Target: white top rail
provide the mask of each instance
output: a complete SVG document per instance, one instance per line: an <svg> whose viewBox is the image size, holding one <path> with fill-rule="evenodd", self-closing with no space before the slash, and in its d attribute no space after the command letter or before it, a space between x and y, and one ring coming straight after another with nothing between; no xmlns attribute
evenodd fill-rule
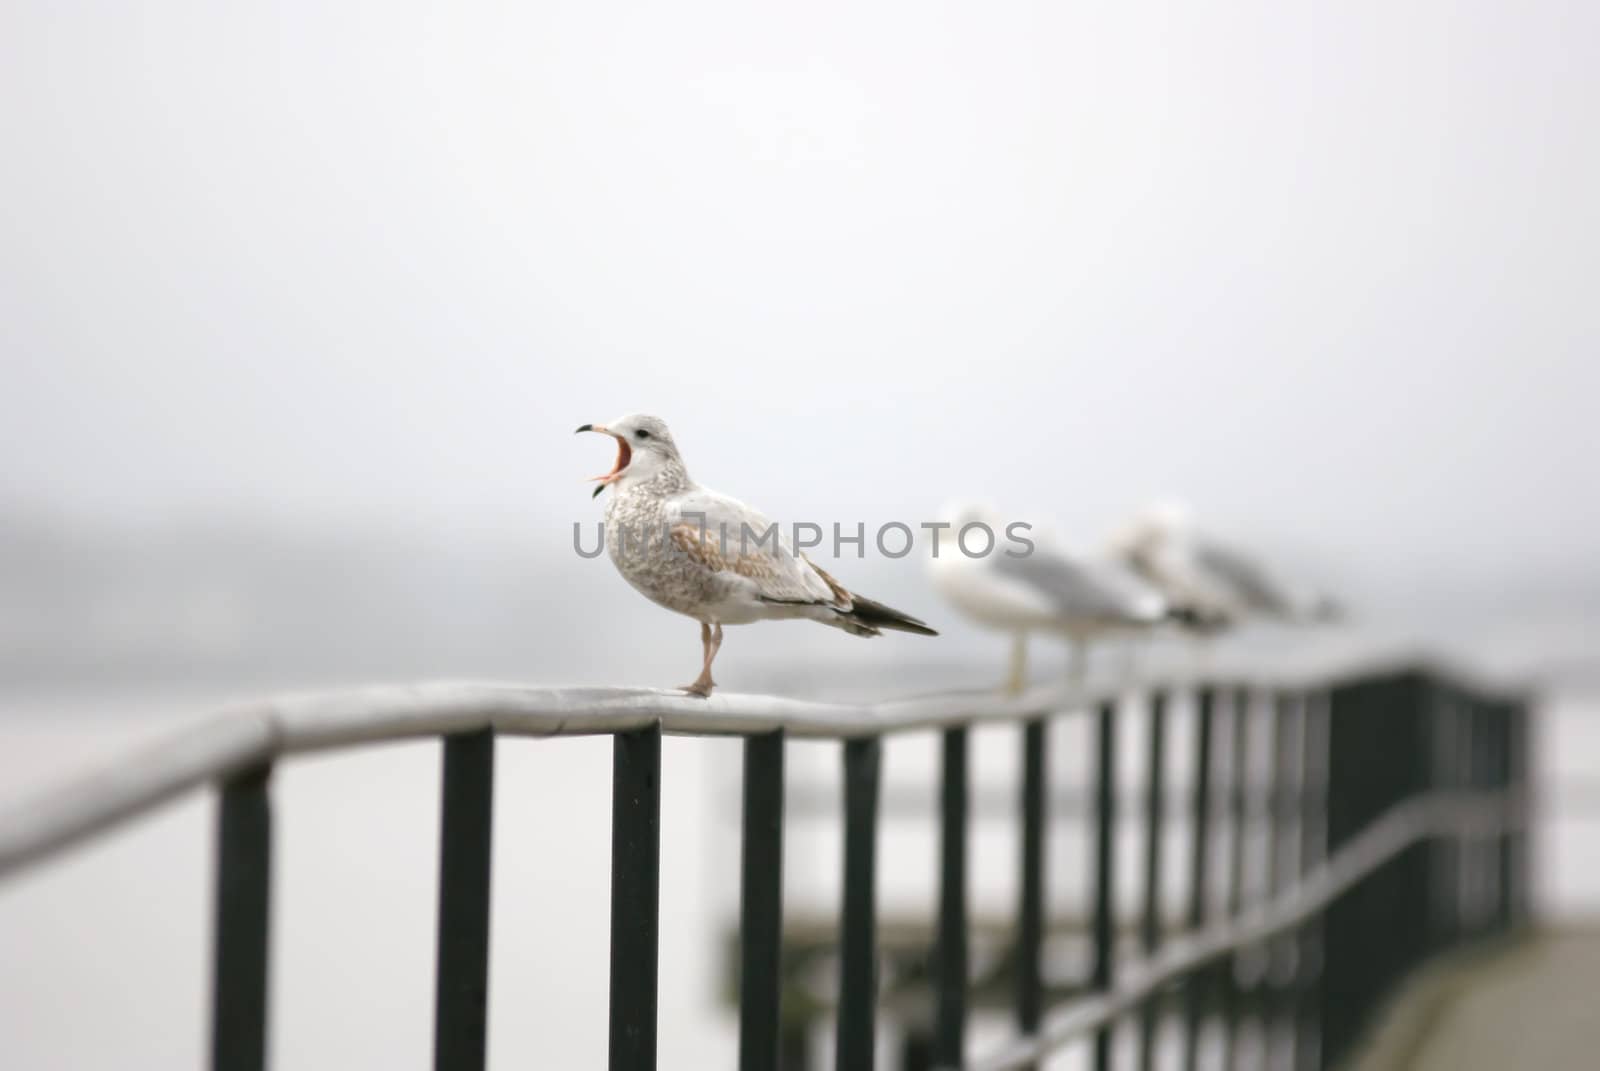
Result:
<svg viewBox="0 0 1600 1071"><path fill-rule="evenodd" d="M716 694L704 700L676 691L590 687L537 688L510 684L441 682L296 695L238 706L135 752L101 772L72 780L0 816L0 879L99 831L125 821L197 786L290 754L491 729L502 735L538 737L613 734L659 724L668 734L750 736L781 730L796 738L831 739L1024 720L1074 709L1090 709L1126 690L1120 687L1091 691L1060 685L1034 688L1014 697L989 691L948 692L867 704L836 704L760 695ZM1323 672L1265 677L1259 674L1229 674L1216 680L1263 689L1326 687L1338 674ZM1459 680L1465 675L1424 657L1365 667L1364 675L1420 666ZM1196 687L1200 681L1139 681L1139 690Z"/></svg>
<svg viewBox="0 0 1600 1071"><path fill-rule="evenodd" d="M1072 693L1064 687L1040 688L1012 697L986 693L950 693L864 705L830 704L759 695L717 694L702 700L675 691L581 687L534 688L507 684L444 682L296 695L235 707L127 755L108 768L71 780L0 816L0 878L200 785L284 756L321 750L493 729L501 735L541 737L613 734L659 724L669 734L751 736L783 729L796 738L839 738L1042 716L1074 705Z"/></svg>

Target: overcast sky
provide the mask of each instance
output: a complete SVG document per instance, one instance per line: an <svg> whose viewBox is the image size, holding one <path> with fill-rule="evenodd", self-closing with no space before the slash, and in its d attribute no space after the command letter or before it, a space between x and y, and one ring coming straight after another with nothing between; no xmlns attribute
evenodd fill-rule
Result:
<svg viewBox="0 0 1600 1071"><path fill-rule="evenodd" d="M1151 494L1182 494L1215 524L1335 558L1577 570L1600 544L1595 414L1600 392L1600 149L1600 6L1565 2L1281 4L573 3L9 3L0 9L0 353L0 501L142 523L209 512L323 523L383 515L433 525L453 516L565 547L570 519L596 515L580 479L609 467L605 443L571 436L573 426L643 409L670 421L695 476L786 519L923 518L955 494L1035 509L1090 541Z"/></svg>

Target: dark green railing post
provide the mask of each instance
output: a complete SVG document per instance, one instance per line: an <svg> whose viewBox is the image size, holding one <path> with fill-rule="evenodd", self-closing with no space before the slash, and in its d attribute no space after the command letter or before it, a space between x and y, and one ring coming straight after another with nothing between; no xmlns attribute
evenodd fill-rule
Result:
<svg viewBox="0 0 1600 1071"><path fill-rule="evenodd" d="M781 1020L782 894L785 767L785 734L781 731L750 737L744 741L744 766L740 950L740 1071L779 1071L781 1054L782 1024Z"/></svg>
<svg viewBox="0 0 1600 1071"><path fill-rule="evenodd" d="M963 1063L967 996L967 897L968 731L965 727L944 730L942 741L941 819L941 860L938 938L935 956L935 981L934 1062L938 1067L958 1067Z"/></svg>
<svg viewBox="0 0 1600 1071"><path fill-rule="evenodd" d="M877 986L876 907L876 845L881 749L878 737L852 738L844 743L845 771L845 835L842 916L840 931L840 977L835 1068L839 1071L871 1071L874 1065Z"/></svg>
<svg viewBox="0 0 1600 1071"><path fill-rule="evenodd" d="M1141 949L1146 958L1152 958L1160 948L1162 925L1162 883L1163 829L1166 805L1165 783L1167 719L1167 695L1158 690L1150 696L1147 742L1148 746L1146 776L1143 911L1141 922ZM1138 1061L1139 1071L1149 1071L1153 1067L1156 1033L1163 997L1158 993L1150 996L1140 1008Z"/></svg>
<svg viewBox="0 0 1600 1071"><path fill-rule="evenodd" d="M1192 824L1188 926L1191 932L1201 930L1208 916L1211 810L1215 690L1206 685L1199 691L1196 739L1195 780L1191 809ZM1183 1065L1186 1071L1195 1071L1199 1063L1200 1037L1205 1013L1207 971L1195 971L1185 981L1185 1025Z"/></svg>
<svg viewBox="0 0 1600 1071"><path fill-rule="evenodd" d="M1022 741L1021 829L1018 928L1016 939L1016 1014L1018 1028L1023 1035L1037 1033L1043 1010L1041 956L1043 939L1046 797L1046 759L1047 723L1043 718L1024 723Z"/></svg>
<svg viewBox="0 0 1600 1071"><path fill-rule="evenodd" d="M1249 835L1249 758L1252 693L1248 687L1240 687L1233 691L1230 715L1231 744L1228 762L1229 790L1226 794L1229 860L1224 916L1233 921L1241 914L1245 901L1246 846ZM1234 1065L1236 1039L1243 995L1239 991L1237 954L1224 957L1217 965L1222 1021L1222 1044L1221 1067L1226 1071Z"/></svg>
<svg viewBox="0 0 1600 1071"><path fill-rule="evenodd" d="M1506 766L1505 789L1508 794L1513 824L1507 831L1503 848L1507 888L1506 921L1508 926L1516 927L1527 923L1531 911L1530 854L1530 836L1529 829L1531 803L1529 789L1530 714L1525 700L1518 699L1505 707L1506 727Z"/></svg>
<svg viewBox="0 0 1600 1071"><path fill-rule="evenodd" d="M1091 985L1102 992L1109 991L1114 979L1116 930L1115 919L1115 869L1114 850L1116 827L1115 801L1116 797L1115 725L1117 709L1116 701L1106 700L1099 707L1097 717L1097 759L1095 765L1096 804L1093 917L1094 934ZM1094 1071L1108 1071L1110 1066L1113 1025L1109 1023L1096 1031L1094 1041Z"/></svg>
<svg viewBox="0 0 1600 1071"><path fill-rule="evenodd" d="M1495 858L1495 838L1475 830L1469 839L1470 877L1470 901L1472 905L1472 936L1476 941L1493 931L1496 916L1495 887L1498 876ZM1494 789L1494 768L1493 713L1490 704L1481 696L1474 694L1469 701L1471 725L1470 736L1469 781L1472 791L1478 794L1488 793Z"/></svg>
<svg viewBox="0 0 1600 1071"><path fill-rule="evenodd" d="M609 1071L652 1071L656 1067L658 998L661 728L657 725L616 735L613 744L613 773Z"/></svg>
<svg viewBox="0 0 1600 1071"><path fill-rule="evenodd" d="M1426 843L1414 843L1343 894L1326 912L1323 950L1322 1049L1324 1067L1333 1067L1345 1058L1376 1007L1426 948L1429 934L1430 854ZM1433 747L1431 736L1432 680L1419 673L1411 672L1341 684L1332 691L1329 741L1327 851L1335 853L1396 805L1426 789Z"/></svg>
<svg viewBox="0 0 1600 1071"><path fill-rule="evenodd" d="M221 782L215 879L211 1059L212 1071L264 1071L266 1061L272 828L269 792L271 765L263 764L242 771Z"/></svg>
<svg viewBox="0 0 1600 1071"><path fill-rule="evenodd" d="M1496 860L1498 899L1496 905L1496 926L1502 932L1509 932L1518 924L1521 911L1521 866L1518 858L1524 842L1517 824L1521 791L1519 771L1521 743L1519 708L1515 702L1498 700L1492 707L1495 749L1494 786L1503 801L1504 823L1496 840Z"/></svg>
<svg viewBox="0 0 1600 1071"><path fill-rule="evenodd" d="M1327 758L1329 731L1329 701L1325 692L1301 694L1299 795L1298 802L1298 873L1302 880L1326 858ZM1308 921L1297 934L1293 1068L1297 1071L1319 1071L1322 1066L1322 1001L1325 927L1322 915Z"/></svg>
<svg viewBox="0 0 1600 1071"><path fill-rule="evenodd" d="M1297 792L1298 750L1294 729L1296 706L1293 694L1284 690L1272 696L1269 727L1270 780L1266 798L1267 844L1264 895L1271 901L1285 889L1284 848L1296 826L1297 808L1292 805L1293 793ZM1287 975L1293 956L1294 941L1291 933L1276 939L1267 944L1264 978L1267 1006L1263 1014L1268 1066L1276 1066L1276 1048L1281 1032L1292 1047L1295 1027L1292 981Z"/></svg>
<svg viewBox="0 0 1600 1071"><path fill-rule="evenodd" d="M1459 883L1461 860L1458 838L1452 834L1435 838L1429 846L1430 868L1430 892L1429 945L1434 950L1446 950L1456 941L1460 918ZM1430 715L1433 726L1431 783L1440 792L1459 792L1463 786L1458 758L1460 729L1458 711L1459 699L1454 688L1440 687L1435 690Z"/></svg>
<svg viewBox="0 0 1600 1071"><path fill-rule="evenodd" d="M490 729L446 737L443 742L443 761L435 1009L435 1071L482 1071L486 1061L494 753L494 736Z"/></svg>

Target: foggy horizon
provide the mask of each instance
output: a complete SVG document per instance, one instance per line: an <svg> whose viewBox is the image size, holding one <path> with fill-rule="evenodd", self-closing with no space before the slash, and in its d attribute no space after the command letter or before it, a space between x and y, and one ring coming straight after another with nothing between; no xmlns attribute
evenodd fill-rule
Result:
<svg viewBox="0 0 1600 1071"><path fill-rule="evenodd" d="M127 11L14 6L0 36L0 116L13 150L0 183L0 298L7 322L0 502L143 526L190 513L339 526L370 512L404 523L529 531L595 515L579 480L604 466L605 449L569 435L573 426L639 409L668 419L696 478L781 518L919 517L976 490L1005 509L1037 513L1088 545L1150 496L1181 495L1217 531L1397 576L1424 563L1580 573L1600 544L1592 429L1600 319L1589 292L1600 247L1594 68L1575 63L1600 14L1550 3L1498 11L1254 10L1237 20L1136 4L1092 13L1014 5L929 18L908 5L879 5L838 33L842 7L761 19L711 4L612 19L587 6L497 13L386 5L381 16L287 5L268 16L160 4Z"/></svg>

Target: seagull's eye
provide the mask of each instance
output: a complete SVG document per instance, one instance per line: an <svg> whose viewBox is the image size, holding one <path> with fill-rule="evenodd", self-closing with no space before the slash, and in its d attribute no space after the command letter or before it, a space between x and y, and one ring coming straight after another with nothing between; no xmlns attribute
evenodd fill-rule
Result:
<svg viewBox="0 0 1600 1071"><path fill-rule="evenodd" d="M636 438L640 440L647 440L651 437L649 431L641 429L636 432Z"/></svg>

